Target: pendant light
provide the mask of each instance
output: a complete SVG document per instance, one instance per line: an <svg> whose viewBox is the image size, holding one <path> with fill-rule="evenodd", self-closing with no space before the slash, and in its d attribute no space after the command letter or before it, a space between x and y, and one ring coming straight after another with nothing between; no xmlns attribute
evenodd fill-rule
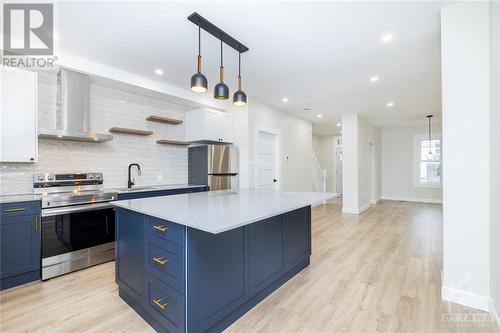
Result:
<svg viewBox="0 0 500 333"><path fill-rule="evenodd" d="M224 77L223 56L223 42L221 38L221 56L220 77L220 82L215 86L214 93L214 98L216 99L223 100L227 100L229 96L229 90L228 86L224 83Z"/></svg>
<svg viewBox="0 0 500 333"><path fill-rule="evenodd" d="M233 98L233 104L236 106L243 106L247 104L247 97L245 93L241 89L241 52L239 52L239 69L237 81L237 91L234 93Z"/></svg>
<svg viewBox="0 0 500 333"><path fill-rule="evenodd" d="M191 81L190 88L193 92L200 93L206 92L208 88L208 84L207 79L201 72L201 29L202 28L198 27L199 32L198 37L198 46L197 69L197 73L196 73L191 77Z"/></svg>
<svg viewBox="0 0 500 333"><path fill-rule="evenodd" d="M428 120L428 137L429 151L426 156L427 160L432 160L434 156L433 157L431 142L431 119L433 116L434 115L429 115L427 116Z"/></svg>

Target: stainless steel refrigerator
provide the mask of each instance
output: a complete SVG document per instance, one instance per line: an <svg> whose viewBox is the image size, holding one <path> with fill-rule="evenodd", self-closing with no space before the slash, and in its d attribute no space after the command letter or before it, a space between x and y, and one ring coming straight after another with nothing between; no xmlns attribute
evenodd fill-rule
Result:
<svg viewBox="0 0 500 333"><path fill-rule="evenodd" d="M189 184L204 185L208 185L212 191L216 190L235 189L239 189L239 178L238 174L239 168L239 152L237 147L228 145L202 145L188 148L188 178Z"/></svg>

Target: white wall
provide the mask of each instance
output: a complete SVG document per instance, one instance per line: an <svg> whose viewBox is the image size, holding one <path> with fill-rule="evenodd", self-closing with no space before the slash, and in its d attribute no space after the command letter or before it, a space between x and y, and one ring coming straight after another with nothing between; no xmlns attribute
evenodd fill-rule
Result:
<svg viewBox="0 0 500 333"><path fill-rule="evenodd" d="M443 299L486 310L489 306L490 284L489 232L490 214L490 94L490 32L489 2L463 2L445 7L442 11L441 33L442 43L442 88L443 110L443 145L446 150L443 161L445 172L443 187L443 229L444 233L443 280Z"/></svg>
<svg viewBox="0 0 500 333"><path fill-rule="evenodd" d="M434 202L442 202L442 188L414 186L414 135L427 134L429 128L425 125L408 127L389 128L381 130L381 142L382 156L381 160L382 180L382 199L390 199L411 201ZM441 125L437 124L432 126L433 135L437 134L441 135Z"/></svg>
<svg viewBox="0 0 500 333"><path fill-rule="evenodd" d="M326 171L326 190L329 192L335 192L335 152L335 136L323 136L313 135L313 150L316 155L317 156L322 168Z"/></svg>
<svg viewBox="0 0 500 333"><path fill-rule="evenodd" d="M353 114L342 117L343 135L342 134L343 143L343 212L356 214L360 213L370 205L371 174L370 161L370 144L374 145L375 153L375 171L374 175L375 189L375 201L380 198L381 176L381 166L380 162L381 158L380 150L381 142L379 130L357 114Z"/></svg>
<svg viewBox="0 0 500 333"><path fill-rule="evenodd" d="M255 146L257 129L262 127L274 129L280 132L280 140L281 144L280 153L280 179L278 179L281 190L308 191L312 191L312 124L290 114L273 108L257 101L251 100L248 105L249 119L249 172L250 178L249 182L250 186L255 186L255 179L256 165L255 160L256 144Z"/></svg>
<svg viewBox="0 0 500 333"><path fill-rule="evenodd" d="M141 164L142 176L136 178L136 184L171 184L187 182L187 148L182 146L160 145L154 142L159 139L184 140L184 124L175 126L145 121L146 117L153 114L168 116L180 119L184 119L184 112L191 108L180 104L178 100L170 102L92 83L90 89L91 130L98 133L107 133L111 127L125 127L152 130L154 134L146 137L118 134L114 134L114 139L106 143L93 143L47 140L39 140L39 162L34 164L22 163L0 163L0 194L32 193L32 174L40 172L79 172L83 171L104 172L105 187L126 186L128 164L135 162ZM39 114L39 127L44 128L55 128L56 96L56 75L40 71L38 90Z"/></svg>
<svg viewBox="0 0 500 333"><path fill-rule="evenodd" d="M491 166L490 170L491 174L490 199L491 217L490 230L491 276L491 297L497 314L500 314L500 92L500 2L491 2L490 6L490 15L491 33L490 37L491 47L491 54L490 58L491 64L491 98L490 115L491 113L490 125L491 137L490 142ZM497 317L498 324L500 327L500 318Z"/></svg>

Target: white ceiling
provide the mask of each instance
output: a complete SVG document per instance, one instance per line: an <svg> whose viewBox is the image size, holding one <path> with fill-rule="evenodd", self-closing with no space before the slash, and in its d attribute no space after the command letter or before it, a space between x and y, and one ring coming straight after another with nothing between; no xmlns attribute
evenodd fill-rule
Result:
<svg viewBox="0 0 500 333"><path fill-rule="evenodd" d="M439 114L441 110L440 45L440 9L451 2L183 2L59 2L56 7L56 29L58 50L146 77L188 89L190 76L195 72L197 48L197 28L185 18L195 10L250 48L242 57L243 88L250 97L297 115L314 123L313 129L316 134L335 134L340 130L334 125L346 114L357 112L376 125L383 126L422 119L429 113ZM202 38L203 71L209 80L209 95L218 78L219 44L215 38L205 33ZM225 51L226 81L233 93L237 74L237 53L226 46ZM394 35L391 43L382 43L381 36L388 33ZM369 78L375 74L380 78L376 84L370 83ZM153 73L157 67L165 72L161 77ZM390 100L396 104L391 109L385 105ZM288 97L289 103L282 103L282 97ZM312 110L308 113L301 111L306 107Z"/></svg>

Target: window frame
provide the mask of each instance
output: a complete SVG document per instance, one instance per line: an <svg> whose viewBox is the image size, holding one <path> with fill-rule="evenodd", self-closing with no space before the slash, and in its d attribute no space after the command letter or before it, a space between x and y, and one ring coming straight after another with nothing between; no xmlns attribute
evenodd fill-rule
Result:
<svg viewBox="0 0 500 333"><path fill-rule="evenodd" d="M413 160L413 183L415 187L434 188L442 188L443 180L443 160L442 156L443 150L443 144L442 140L441 133L432 133L431 140L440 140L440 157L439 161L434 161L440 163L441 168L440 183L424 183L420 181L420 169L422 160L421 159L421 141L428 141L428 134L418 134L414 135L413 150L414 157Z"/></svg>

